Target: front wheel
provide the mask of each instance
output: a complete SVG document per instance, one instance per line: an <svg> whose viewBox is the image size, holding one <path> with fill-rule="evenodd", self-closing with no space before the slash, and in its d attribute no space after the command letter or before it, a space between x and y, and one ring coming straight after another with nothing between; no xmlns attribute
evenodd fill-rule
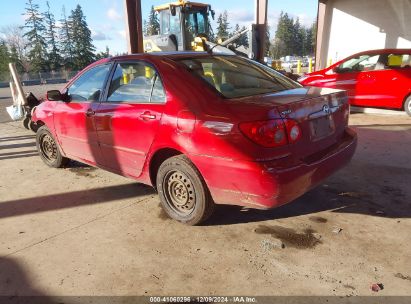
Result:
<svg viewBox="0 0 411 304"><path fill-rule="evenodd" d="M404 109L406 113L410 116L411 116L411 96L409 96L406 100L404 104Z"/></svg>
<svg viewBox="0 0 411 304"><path fill-rule="evenodd" d="M38 152L41 158L48 166L56 168L64 167L69 161L69 159L63 156L60 150L56 141L46 126L43 126L38 129L36 136L36 144Z"/></svg>
<svg viewBox="0 0 411 304"><path fill-rule="evenodd" d="M188 158L183 155L179 155L165 160L161 165L158 172L156 183L162 206L166 213L172 218L182 223L190 225L195 225L205 221L212 213L214 209L214 203L207 187L199 171L191 162Z"/></svg>

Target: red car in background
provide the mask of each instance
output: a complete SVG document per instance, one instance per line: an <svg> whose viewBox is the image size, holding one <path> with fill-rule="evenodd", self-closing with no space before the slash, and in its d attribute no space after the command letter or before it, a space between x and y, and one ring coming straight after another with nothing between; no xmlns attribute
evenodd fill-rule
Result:
<svg viewBox="0 0 411 304"><path fill-rule="evenodd" d="M62 167L71 159L99 167L153 186L159 193L161 204L169 216L181 222L193 225L204 221L211 213L215 204L232 204L263 209L279 206L299 197L349 162L355 151L357 140L355 132L348 127L349 106L345 92L330 89L306 88L265 66L241 57L182 52L133 55L103 59L86 68L60 91L48 91L46 100L35 108L32 119L39 127L36 138L39 155L46 164L52 167Z"/></svg>
<svg viewBox="0 0 411 304"><path fill-rule="evenodd" d="M348 94L350 104L356 106L373 107L404 110L411 116L411 49L384 49L363 52L353 55L325 69L308 74L297 80L305 86L312 86L341 89L346 90Z"/></svg>

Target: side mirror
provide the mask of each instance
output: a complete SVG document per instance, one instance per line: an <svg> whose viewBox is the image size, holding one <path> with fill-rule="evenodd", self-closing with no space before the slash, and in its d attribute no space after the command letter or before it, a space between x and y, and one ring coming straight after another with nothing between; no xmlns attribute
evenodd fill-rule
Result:
<svg viewBox="0 0 411 304"><path fill-rule="evenodd" d="M51 91L47 91L47 95L46 96L47 100L54 101L60 101L67 102L69 101L66 94L60 94L62 93L58 90L49 90Z"/></svg>
<svg viewBox="0 0 411 304"><path fill-rule="evenodd" d="M341 69L337 66L338 67L334 67L332 70L333 72L339 74L337 73L341 73Z"/></svg>

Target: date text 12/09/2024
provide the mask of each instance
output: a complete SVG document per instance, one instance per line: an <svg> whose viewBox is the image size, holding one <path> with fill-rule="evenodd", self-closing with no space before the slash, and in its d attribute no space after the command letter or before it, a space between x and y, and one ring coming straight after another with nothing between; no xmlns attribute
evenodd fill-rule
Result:
<svg viewBox="0 0 411 304"><path fill-rule="evenodd" d="M256 297L240 296L233 296L229 297L223 296L208 296L186 297L188 296L180 297L177 296L173 297L168 296L164 297L150 297L149 300L150 303L188 303L192 302L203 303L257 303Z"/></svg>

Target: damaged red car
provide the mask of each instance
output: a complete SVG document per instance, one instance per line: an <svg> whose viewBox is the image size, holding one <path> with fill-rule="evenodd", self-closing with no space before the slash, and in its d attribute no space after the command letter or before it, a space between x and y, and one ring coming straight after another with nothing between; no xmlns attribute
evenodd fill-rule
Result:
<svg viewBox="0 0 411 304"><path fill-rule="evenodd" d="M320 183L349 162L355 152L357 140L355 132L348 127L349 105L345 92L331 89L304 87L263 65L241 57L194 52L133 55L103 59L87 67L60 91L48 91L46 100L34 109L32 120L37 124L37 147L42 160L51 167L63 167L71 159L99 167L153 186L158 192L162 206L170 217L190 225L201 223L211 215L215 204L231 204L263 209L276 207L292 201Z"/></svg>

